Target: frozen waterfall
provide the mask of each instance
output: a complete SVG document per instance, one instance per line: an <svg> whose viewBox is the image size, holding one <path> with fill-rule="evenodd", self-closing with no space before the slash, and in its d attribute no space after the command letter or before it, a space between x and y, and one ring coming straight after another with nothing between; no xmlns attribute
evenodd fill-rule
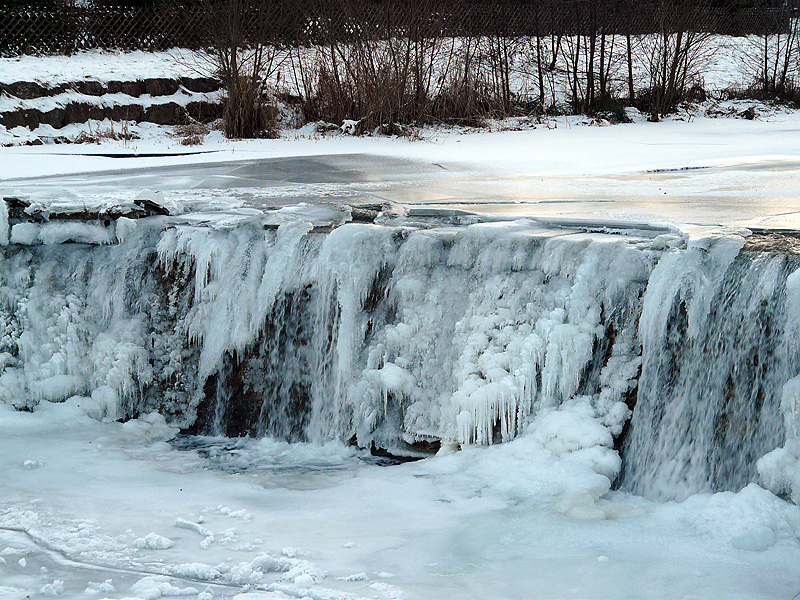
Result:
<svg viewBox="0 0 800 600"><path fill-rule="evenodd" d="M127 419L155 409L189 432L218 435L273 436L291 441L343 440L400 454L424 454L441 446L503 443L523 433L535 435L560 452L583 454L622 488L653 497L681 498L696 491L738 489L761 476L784 494L800 493L800 481L793 481L800 454L800 410L784 387L800 374L800 299L795 281L800 262L792 244L736 233L691 237L668 228L502 220L483 222L472 216L387 216L373 222L316 227L295 215L276 224L255 216L205 222L202 218L160 217L55 227L26 223L13 224L0 267L0 400L31 411L40 402L78 397L97 419Z"/></svg>

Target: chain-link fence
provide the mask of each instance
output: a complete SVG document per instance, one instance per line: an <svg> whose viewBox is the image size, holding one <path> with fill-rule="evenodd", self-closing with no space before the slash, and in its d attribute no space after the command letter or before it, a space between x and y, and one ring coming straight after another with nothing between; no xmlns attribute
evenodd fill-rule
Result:
<svg viewBox="0 0 800 600"><path fill-rule="evenodd" d="M642 34L657 31L665 25L663 5L633 0L603 3L590 0L540 0L532 2L442 2L422 10L412 2L354 2L322 0L312 3L285 1L287 17L280 19L280 31L270 31L269 35L282 44L309 44L394 33L402 35L427 35L435 29L435 36L526 35L579 35L592 29L612 33ZM92 49L161 50L176 47L195 49L208 45L207 26L212 20L204 2L162 2L156 7L81 7L0 9L0 57L30 53L53 54ZM788 29L791 13L782 7L727 11L708 10L696 15L692 27L731 35L760 34Z"/></svg>
<svg viewBox="0 0 800 600"><path fill-rule="evenodd" d="M60 54L92 49L161 50L175 47L196 48L202 46L202 36L205 29L205 15L196 7L188 7L178 4L163 4L156 9L141 7L71 7L38 9L34 8L0 10L0 56L38 53L45 54Z"/></svg>

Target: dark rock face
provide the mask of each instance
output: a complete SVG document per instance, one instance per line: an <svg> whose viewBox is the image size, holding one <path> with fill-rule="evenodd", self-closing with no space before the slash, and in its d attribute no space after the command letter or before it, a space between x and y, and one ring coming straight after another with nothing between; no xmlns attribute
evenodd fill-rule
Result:
<svg viewBox="0 0 800 600"><path fill-rule="evenodd" d="M66 123L65 116L66 118L66 110L62 108L57 108L45 113L41 113L40 120L41 124L49 125L57 129L63 127Z"/></svg>
<svg viewBox="0 0 800 600"><path fill-rule="evenodd" d="M153 105L145 109L142 117L142 121L165 125L171 125L177 123L179 118L183 116L184 110L181 106L173 102L168 103Z"/></svg>
<svg viewBox="0 0 800 600"><path fill-rule="evenodd" d="M73 89L79 93L86 95L100 97L106 92L104 85L98 81L88 80L86 81L81 81L73 83Z"/></svg>
<svg viewBox="0 0 800 600"><path fill-rule="evenodd" d="M82 103L76 103L74 104L70 104L65 108L66 113L65 118L67 123L81 123L89 120L90 109L90 105Z"/></svg>
<svg viewBox="0 0 800 600"><path fill-rule="evenodd" d="M179 82L173 79L159 78L151 78L143 81L142 83L144 92L152 96L162 96L171 95L177 92L179 88Z"/></svg>
<svg viewBox="0 0 800 600"><path fill-rule="evenodd" d="M186 77L178 79L158 78L130 81L115 80L105 83L94 80L87 80L51 86L34 82L17 82L6 84L0 83L0 93L24 100L56 96L69 91L101 99L106 94L123 94L130 97L131 101L117 100L97 104L87 100L65 101L64 105L45 112L35 108L15 110L0 113L0 124L9 129L24 127L33 130L43 124L59 129L70 124L107 119L118 122L149 122L162 125L177 125L186 123L188 119L207 122L220 117L222 109L221 104L202 100L191 102L184 106L176 102L163 102L146 108L134 100L143 94L163 98L174 94L207 93L220 90L220 82L214 78L204 77Z"/></svg>
<svg viewBox="0 0 800 600"><path fill-rule="evenodd" d="M221 82L213 78L189 78L185 77L180 79L180 85L192 92L199 93L207 93L215 91L221 88Z"/></svg>
<svg viewBox="0 0 800 600"><path fill-rule="evenodd" d="M26 111L16 111L12 112L0 113L0 123L8 129L11 129L22 126L28 126L28 122L26 118Z"/></svg>
<svg viewBox="0 0 800 600"><path fill-rule="evenodd" d="M140 81L111 81L107 83L107 89L108 93L122 93L134 97L139 97L142 92L142 86Z"/></svg>
<svg viewBox="0 0 800 600"><path fill-rule="evenodd" d="M131 104L129 105L117 105L107 108L105 112L106 116L113 121L121 121L138 122L142 120L144 114L144 110L142 106L137 104Z"/></svg>
<svg viewBox="0 0 800 600"><path fill-rule="evenodd" d="M50 90L35 82L15 82L10 84L6 84L3 91L11 95L21 99L31 99L39 97L51 95L52 93Z"/></svg>
<svg viewBox="0 0 800 600"><path fill-rule="evenodd" d="M198 433L217 433L221 427L229 438L245 435L259 437L269 435L293 441L307 441L306 429L311 413L311 389L314 380L312 371L313 353L309 325L312 321L310 302L313 293L310 286L282 294L277 301L260 337L255 344L241 353L233 352L226 355L221 369L204 382L203 400L198 408L198 419L193 430ZM235 402L228 401L234 396Z"/></svg>

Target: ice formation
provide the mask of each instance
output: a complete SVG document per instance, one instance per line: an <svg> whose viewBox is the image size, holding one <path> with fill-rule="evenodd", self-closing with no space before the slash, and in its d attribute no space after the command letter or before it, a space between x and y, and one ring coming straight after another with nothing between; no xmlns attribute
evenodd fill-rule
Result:
<svg viewBox="0 0 800 600"><path fill-rule="evenodd" d="M744 239L737 237L719 237L693 241L685 251L664 255L653 273L644 298L640 329L643 358L636 405L631 422L631 430L624 449L626 488L650 496L683 498L700 489L739 489L756 478L756 461L784 441L784 429L780 405L783 385L797 375L799 343L794 323L799 306L787 292L787 282L800 265L797 257L786 253L742 250Z"/></svg>
<svg viewBox="0 0 800 600"><path fill-rule="evenodd" d="M580 227L526 220L481 222L473 217L386 217L376 223L314 224L299 210L268 216L253 214L231 219L152 217L133 222L59 225L13 224L0 268L0 401L31 410L40 402L78 401L95 417L110 420L137 418L154 431L167 427L151 415L156 410L173 425L201 433L264 436L318 443L339 439L398 453L509 441L523 434L542 453L573 458L604 479L600 494L616 480L625 488L654 497L681 497L702 490L740 489L760 475L770 488L798 500L800 441L796 275L800 261L789 253L747 249L742 233L692 239L664 227ZM9 222L0 218L0 238Z"/></svg>

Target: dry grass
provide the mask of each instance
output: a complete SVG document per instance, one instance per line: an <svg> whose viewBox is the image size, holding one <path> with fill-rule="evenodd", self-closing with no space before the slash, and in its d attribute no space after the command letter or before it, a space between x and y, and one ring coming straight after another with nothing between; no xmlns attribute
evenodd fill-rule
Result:
<svg viewBox="0 0 800 600"><path fill-rule="evenodd" d="M78 144L83 144L92 143L99 144L105 140L129 142L128 141L139 139L139 136L132 132L127 121L124 121L120 124L118 132L115 128L113 120L107 129L102 129L99 125L93 130L91 123L87 124L87 130L81 132L73 138L72 142Z"/></svg>
<svg viewBox="0 0 800 600"><path fill-rule="evenodd" d="M199 135L191 135L181 139L180 144L184 146L193 146L202 145L204 139Z"/></svg>
<svg viewBox="0 0 800 600"><path fill-rule="evenodd" d="M211 130L209 126L197 121L191 121L185 124L175 126L174 131L175 135L181 137L200 136L204 136L209 134Z"/></svg>

